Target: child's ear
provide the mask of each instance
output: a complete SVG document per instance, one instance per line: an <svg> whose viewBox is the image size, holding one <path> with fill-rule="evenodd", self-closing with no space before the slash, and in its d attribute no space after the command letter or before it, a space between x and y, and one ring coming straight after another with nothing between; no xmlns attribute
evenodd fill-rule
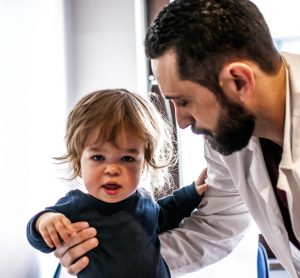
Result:
<svg viewBox="0 0 300 278"><path fill-rule="evenodd" d="M234 62L224 66L220 72L219 77L219 82L220 86L225 94L229 96L234 98L238 97L241 102L247 101L253 94L255 86L255 79L253 69L248 65L244 63L240 62Z"/></svg>

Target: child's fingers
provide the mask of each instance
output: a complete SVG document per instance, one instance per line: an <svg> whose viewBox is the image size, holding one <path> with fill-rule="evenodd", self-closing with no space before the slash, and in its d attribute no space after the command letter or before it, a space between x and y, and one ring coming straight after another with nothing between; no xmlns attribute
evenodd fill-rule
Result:
<svg viewBox="0 0 300 278"><path fill-rule="evenodd" d="M201 173L198 177L196 181L196 185L200 185L205 183L205 179L207 178L207 168L206 168L204 169L203 169Z"/></svg>
<svg viewBox="0 0 300 278"><path fill-rule="evenodd" d="M59 220L61 221L56 222L55 227L59 234L62 240L67 243L70 241L70 237L77 233L76 232L72 225L72 223L65 217Z"/></svg>
<svg viewBox="0 0 300 278"><path fill-rule="evenodd" d="M50 238L56 248L61 247L61 239L59 234L56 228L57 227L50 225L52 226L48 226L48 232L50 236Z"/></svg>
<svg viewBox="0 0 300 278"><path fill-rule="evenodd" d="M69 232L70 235L73 236L77 233L76 229L73 226L73 225L69 219L65 217L65 218L62 219L62 222L65 227L66 227Z"/></svg>
<svg viewBox="0 0 300 278"><path fill-rule="evenodd" d="M36 223L36 229L42 236L49 247L52 248L56 247L57 248L62 246L62 240L67 243L70 241L70 236L76 234L76 230L73 226L69 219L64 215L60 213L47 212L39 217Z"/></svg>
<svg viewBox="0 0 300 278"><path fill-rule="evenodd" d="M207 184L202 184L197 186L196 186L198 194L201 195L207 190L208 186Z"/></svg>
<svg viewBox="0 0 300 278"><path fill-rule="evenodd" d="M44 233L42 234L41 234L44 240L48 247L53 248L55 247L51 239L49 234L48 233Z"/></svg>
<svg viewBox="0 0 300 278"><path fill-rule="evenodd" d="M199 177L199 178L203 179L203 180L207 178L207 168L204 168L201 173Z"/></svg>
<svg viewBox="0 0 300 278"><path fill-rule="evenodd" d="M44 229L40 229L40 233L43 238L45 242L50 248L54 248L55 246L55 245L52 240L48 230L48 228Z"/></svg>

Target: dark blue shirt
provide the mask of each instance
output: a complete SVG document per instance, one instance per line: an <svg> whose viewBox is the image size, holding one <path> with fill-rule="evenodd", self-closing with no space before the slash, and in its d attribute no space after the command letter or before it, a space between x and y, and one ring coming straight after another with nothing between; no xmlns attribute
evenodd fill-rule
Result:
<svg viewBox="0 0 300 278"><path fill-rule="evenodd" d="M196 192L194 184L174 191L173 195L162 198L155 202L146 190L140 189L128 198L118 203L106 203L78 190L71 191L64 197L59 200L56 205L48 208L34 216L29 222L27 228L27 236L31 245L42 252L52 252L54 249L48 247L41 236L35 229L35 223L38 217L43 213L50 211L63 213L67 217L73 222L82 221L87 221L91 226L96 228L100 243L99 246L87 253L90 261L88 266L78 274L78 278L98 278L102 277L109 278L166 278L171 276L168 268L160 253L160 243L158 234L167 230L177 227L184 217L189 216L194 209L199 205L201 198Z"/></svg>

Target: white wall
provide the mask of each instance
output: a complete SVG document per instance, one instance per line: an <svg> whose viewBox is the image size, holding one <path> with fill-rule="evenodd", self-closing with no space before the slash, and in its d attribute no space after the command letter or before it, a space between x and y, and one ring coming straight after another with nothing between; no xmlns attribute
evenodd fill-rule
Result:
<svg viewBox="0 0 300 278"><path fill-rule="evenodd" d="M263 14L268 24L271 31L272 36L274 39L283 38L299 37L300 33L299 23L298 22L300 3L298 0L282 0L278 1L260 0L250 0L256 4Z"/></svg>
<svg viewBox="0 0 300 278"><path fill-rule="evenodd" d="M53 255L41 255L29 247L25 234L26 223L32 215L47 206L52 204L70 188L59 179L66 174L55 166L51 157L63 154L64 148L63 140L66 116L72 105L84 94L96 89L108 87L124 87L135 90L142 87L137 79L140 74L137 70L138 60L135 49L141 42L136 34L135 0L42 0L0 0L0 33L1 37L0 50L0 97L0 127L1 131L0 142L0 216L1 220L0 243L1 247L0 258L0 269L5 271L5 278L19 278L52 277L57 261ZM34 253L38 254L42 270L39 277Z"/></svg>
<svg viewBox="0 0 300 278"><path fill-rule="evenodd" d="M298 18L299 14L300 3L298 0L272 1L272 3L268 0L251 0L256 4L263 14L268 24L273 38L276 44L277 48L281 51L285 51L300 54L300 26Z"/></svg>
<svg viewBox="0 0 300 278"><path fill-rule="evenodd" d="M83 95L94 90L106 88L115 88L122 87L143 93L147 90L145 82L141 87L139 81L140 74L138 67L137 47L143 48L142 42L139 36L144 36L136 33L136 18L135 2L142 2L144 1L124 0L67 0L66 5L67 34L68 36L67 47L71 50L72 56L68 55L68 70L73 73L69 77L68 83L71 90L73 89L71 102ZM146 59L143 52L139 58L145 63ZM142 25L142 21L137 24ZM146 69L145 65L142 71Z"/></svg>
<svg viewBox="0 0 300 278"><path fill-rule="evenodd" d="M9 1L0 1L0 32L1 36L0 51L0 93L1 97L0 108L1 133L0 140L0 171L1 175L0 188L0 217L1 221L0 242L1 249L0 256L0 265L1 273L6 277L38 277L37 263L33 253L27 242L25 226L31 214L52 201L53 191L59 191L63 186L58 183L57 176L51 157L58 154L61 150L63 127L65 112L65 74L64 61L62 5L60 0L13 0Z"/></svg>

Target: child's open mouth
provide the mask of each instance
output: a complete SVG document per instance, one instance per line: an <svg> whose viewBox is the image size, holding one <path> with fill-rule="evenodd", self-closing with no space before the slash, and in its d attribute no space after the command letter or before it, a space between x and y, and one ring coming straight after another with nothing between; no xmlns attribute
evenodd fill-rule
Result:
<svg viewBox="0 0 300 278"><path fill-rule="evenodd" d="M113 195L117 193L118 189L122 188L121 187L120 185L116 184L106 184L102 186L104 187L102 188L104 188L106 193L110 195Z"/></svg>

